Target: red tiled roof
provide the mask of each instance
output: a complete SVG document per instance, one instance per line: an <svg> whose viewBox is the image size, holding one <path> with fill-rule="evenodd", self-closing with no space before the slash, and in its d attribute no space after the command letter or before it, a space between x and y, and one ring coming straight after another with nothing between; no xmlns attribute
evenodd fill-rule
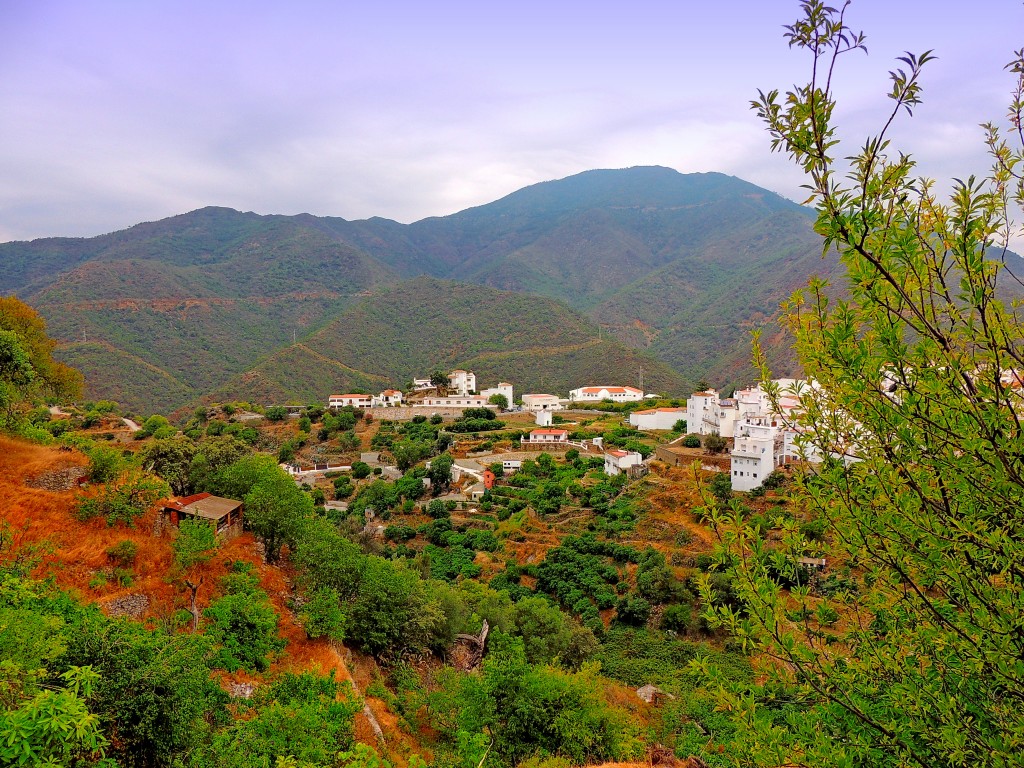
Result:
<svg viewBox="0 0 1024 768"><path fill-rule="evenodd" d="M540 434L557 435L568 434L568 431L563 429L537 429L530 432L531 435Z"/></svg>
<svg viewBox="0 0 1024 768"><path fill-rule="evenodd" d="M208 498L212 495L206 492L170 500L164 504L164 507L176 509L180 511L190 504L203 499Z"/></svg>
<svg viewBox="0 0 1024 768"><path fill-rule="evenodd" d="M629 392L642 393L641 390L631 387L607 387L596 386L592 387L583 387L581 391L589 393L596 393L602 391L606 391L610 394L616 394Z"/></svg>

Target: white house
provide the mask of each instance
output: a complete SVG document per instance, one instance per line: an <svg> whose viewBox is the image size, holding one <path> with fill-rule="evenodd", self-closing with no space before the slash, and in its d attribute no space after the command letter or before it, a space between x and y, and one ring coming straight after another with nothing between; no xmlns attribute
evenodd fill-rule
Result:
<svg viewBox="0 0 1024 768"><path fill-rule="evenodd" d="M762 484L764 480L778 465L783 454L784 438L782 429L769 418L749 418L743 420L736 428L734 445L731 454L731 478L733 491L750 491Z"/></svg>
<svg viewBox="0 0 1024 768"><path fill-rule="evenodd" d="M579 402L597 402L608 400L615 402L623 402L640 401L644 399L644 394L642 390L627 386L587 386L571 390L569 394L569 400Z"/></svg>
<svg viewBox="0 0 1024 768"><path fill-rule="evenodd" d="M433 384L430 378L414 378L412 381L414 391L422 391L433 388Z"/></svg>
<svg viewBox="0 0 1024 768"><path fill-rule="evenodd" d="M637 452L615 449L604 452L604 474L614 476L627 471L630 467L642 465L643 461L642 455Z"/></svg>
<svg viewBox="0 0 1024 768"><path fill-rule="evenodd" d="M502 463L504 475L511 474L521 469L522 465L522 460L504 460Z"/></svg>
<svg viewBox="0 0 1024 768"><path fill-rule="evenodd" d="M397 407L402 405L403 401L403 396L400 391L391 389L386 389L371 399L373 407Z"/></svg>
<svg viewBox="0 0 1024 768"><path fill-rule="evenodd" d="M681 408L657 408L631 412L628 422L637 429L646 431L653 430L671 430L677 421L688 419L687 409Z"/></svg>
<svg viewBox="0 0 1024 768"><path fill-rule="evenodd" d="M564 444L568 443L568 431L564 429L549 428L533 429L529 434L529 438L523 438L522 442L533 444Z"/></svg>
<svg viewBox="0 0 1024 768"><path fill-rule="evenodd" d="M488 399L495 395L503 395L507 400L510 405L513 403L513 387L511 383L504 382L500 382L496 387L483 389L479 394Z"/></svg>
<svg viewBox="0 0 1024 768"><path fill-rule="evenodd" d="M693 393L687 400L686 416L688 432L706 435L716 433L723 437L734 437L736 422L747 416L759 416L766 411L753 390L737 393L737 398L720 399L718 391L711 389L706 391ZM751 404L740 401L742 393L749 393L753 399Z"/></svg>
<svg viewBox="0 0 1024 768"><path fill-rule="evenodd" d="M455 407L459 408L478 407L497 408L493 404L489 404L486 398L480 395L452 395L454 396L442 397L437 396L431 397L426 397L419 403L414 404L414 407Z"/></svg>
<svg viewBox="0 0 1024 768"><path fill-rule="evenodd" d="M362 394L345 394L341 395L332 395L329 397L328 408L340 408L350 406L357 408L368 408L372 406L372 399L370 395Z"/></svg>
<svg viewBox="0 0 1024 768"><path fill-rule="evenodd" d="M736 399L734 434L734 445L731 452L731 477L734 490L749 491L761 485L768 474L782 464L801 458L804 453L798 445L800 432L794 416L800 405L802 394L809 388L807 382L791 379L780 379L774 382L778 387L777 403L773 404L768 392L759 385L736 391ZM816 460L819 456L808 445L807 460Z"/></svg>
<svg viewBox="0 0 1024 768"><path fill-rule="evenodd" d="M562 410L563 406L560 400L557 396L549 394L524 394L522 397L522 403L524 410L531 411L537 411L548 410L553 411Z"/></svg>
<svg viewBox="0 0 1024 768"><path fill-rule="evenodd" d="M553 412L549 410L535 411L535 423L540 427L549 427L553 425Z"/></svg>
<svg viewBox="0 0 1024 768"><path fill-rule="evenodd" d="M476 378L474 372L457 369L448 374L448 389L451 394L467 395L476 392Z"/></svg>

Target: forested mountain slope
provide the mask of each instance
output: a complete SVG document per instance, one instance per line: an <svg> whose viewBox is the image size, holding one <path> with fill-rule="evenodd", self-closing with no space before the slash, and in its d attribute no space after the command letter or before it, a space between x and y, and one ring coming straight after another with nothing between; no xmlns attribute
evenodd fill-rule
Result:
<svg viewBox="0 0 1024 768"><path fill-rule="evenodd" d="M471 337L482 318L474 316L468 331L459 315L441 316L431 330L430 360L415 351L416 326L403 330L403 339L380 333L359 340L341 333L350 346L344 350L316 335L356 301L415 275L469 282L562 300L600 324L599 336L647 350L680 374L675 383L707 379L718 384L740 383L751 377L749 330L768 323L783 298L813 271L831 272L834 265L820 260L820 239L812 232L812 216L803 208L742 180L716 173L686 175L658 167L589 172L528 187L490 204L406 225L380 218L357 221L309 216L264 216L211 207L91 239L58 238L0 245L0 293L14 292L44 313L67 361L85 368L91 395L108 397L115 389L129 406L168 410L226 386L234 392L243 374L293 398L326 385L318 380L299 385L293 367L299 341L319 355L353 354L359 364L333 359L359 372L351 381L374 382L360 376L400 377L453 360L489 372L487 356L477 361ZM500 377L519 378L527 388L549 388L605 368L622 353L602 346L597 367L578 349L568 361L582 369L551 374L561 358L550 354L505 359ZM128 359L150 371L138 386L114 380ZM481 341L487 354L521 351L514 343L503 351ZM445 337L455 335L447 354L436 355ZM630 380L643 357L629 361ZM785 352L775 357L791 372ZM392 308L382 303L376 311L386 315ZM505 318L522 324L524 314ZM298 367L313 372L312 360Z"/></svg>

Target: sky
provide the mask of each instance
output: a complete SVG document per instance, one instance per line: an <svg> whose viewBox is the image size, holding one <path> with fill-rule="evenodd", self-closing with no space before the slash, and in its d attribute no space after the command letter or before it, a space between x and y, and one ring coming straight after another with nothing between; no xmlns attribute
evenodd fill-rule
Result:
<svg viewBox="0 0 1024 768"><path fill-rule="evenodd" d="M52 236L92 236L214 204L259 213L331 215L351 219L381 216L405 223L489 202L531 184L597 168L663 165L685 173L715 171L735 175L802 203L802 176L783 155L769 153L769 138L748 105L760 89L787 88L807 80L808 56L785 45L782 27L798 17L798 3L784 0L582 2L553 0L315 2L0 0L0 242ZM989 168L979 122L1004 119L1013 79L1003 67L1024 43L1024 4L1019 0L854 0L847 12L851 25L866 32L869 55L847 55L836 78L837 117L850 154L889 114L887 73L902 52L933 49L939 57L924 72L924 104L895 127L895 145L917 157L921 173L940 180L983 173Z"/></svg>

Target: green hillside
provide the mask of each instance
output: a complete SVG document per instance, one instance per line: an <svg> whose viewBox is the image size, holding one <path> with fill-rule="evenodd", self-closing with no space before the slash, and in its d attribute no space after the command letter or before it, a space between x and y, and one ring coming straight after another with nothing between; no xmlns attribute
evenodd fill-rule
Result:
<svg viewBox="0 0 1024 768"><path fill-rule="evenodd" d="M780 301L815 271L828 274L835 266L822 260L810 212L768 191L722 173L686 174L655 167L594 171L531 186L489 204L408 225L380 218L357 221L309 216L265 216L209 207L100 237L0 244L0 292L15 292L42 312L55 336L67 343L95 339L162 371L197 395L238 389L243 373L273 397L310 396L327 384L291 375L314 364L288 358L293 341L361 373L401 383L436 366L470 365L487 372L494 354L529 353L520 363L533 388L559 389L539 360L562 348L573 365L586 365L575 348L602 334L635 349L622 372L634 381L642 364L649 382L670 389L702 378L724 386L750 379L750 330L772 324ZM415 284L432 299L424 303L397 282L419 275L519 292L520 299L490 297L492 312L476 312L481 296L447 282L440 292L428 282ZM137 409L154 402L177 404L183 390L127 386L126 404ZM118 371L94 365L88 382L93 392L109 392ZM780 374L796 372L783 338L774 335L771 348ZM538 303L531 295L552 298L588 315L566 314L564 305ZM607 354L623 362L625 351L617 346ZM360 301L397 290L380 302Z"/></svg>
<svg viewBox="0 0 1024 768"><path fill-rule="evenodd" d="M692 384L655 357L608 338L600 339L598 327L560 302L539 297L429 278L418 278L395 285L359 301L302 343L280 350L213 392L217 399L242 399L263 402L320 402L333 392L352 389L375 391L386 386L403 386L412 378L429 374L432 370L462 367L475 371L480 388L494 385L500 380L512 381L518 392L545 391L566 394L569 389L591 382L635 383L642 367L646 388L673 394L684 394Z"/></svg>

